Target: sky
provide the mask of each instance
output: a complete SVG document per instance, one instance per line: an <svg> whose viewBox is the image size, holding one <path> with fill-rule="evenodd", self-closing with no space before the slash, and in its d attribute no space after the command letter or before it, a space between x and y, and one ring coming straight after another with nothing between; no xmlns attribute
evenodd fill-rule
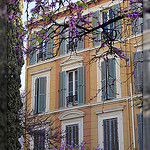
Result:
<svg viewBox="0 0 150 150"><path fill-rule="evenodd" d="M21 74L20 78L21 76L21 83L22 87L21 85L21 90L25 90L25 64L26 66L25 62L26 63L25 59L26 59L24 55L24 64L22 68ZM26 15L27 15L25 12L27 7L27 3L24 2L23 16L22 17L23 24L24 26L24 22L27 20L26 17L27 19ZM33 2L32 5L31 3L29 9L33 8L34 4ZM26 48L26 43L24 40L24 45Z"/></svg>

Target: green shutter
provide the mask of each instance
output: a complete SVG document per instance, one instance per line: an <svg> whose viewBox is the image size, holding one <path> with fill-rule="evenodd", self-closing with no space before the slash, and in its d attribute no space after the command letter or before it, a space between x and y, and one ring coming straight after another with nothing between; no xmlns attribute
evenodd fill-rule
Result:
<svg viewBox="0 0 150 150"><path fill-rule="evenodd" d="M141 51L139 52L133 52L133 59L134 73L134 80L135 94L137 94L142 93L143 89L143 52Z"/></svg>
<svg viewBox="0 0 150 150"><path fill-rule="evenodd" d="M59 39L61 43L60 47L59 50L59 56L66 54L65 53L65 33L64 33L60 35L60 39ZM63 29L63 28L61 25L60 29L60 33ZM61 42L62 38L64 40Z"/></svg>
<svg viewBox="0 0 150 150"><path fill-rule="evenodd" d="M78 72L77 70L78 76L78 105L80 105L84 104L85 95L85 91L84 78L84 66L80 67L78 67Z"/></svg>
<svg viewBox="0 0 150 150"><path fill-rule="evenodd" d="M38 107L38 112L40 113L45 112L46 104L46 77L40 77L39 80L39 92Z"/></svg>
<svg viewBox="0 0 150 150"><path fill-rule="evenodd" d="M38 84L39 80L40 79L36 78L35 83L35 102L34 109L34 113L37 113L38 111L38 107L37 109L38 105L37 106L38 98Z"/></svg>
<svg viewBox="0 0 150 150"><path fill-rule="evenodd" d="M139 150L143 150L143 113L139 113L141 114L137 114L137 121L138 135L138 140Z"/></svg>
<svg viewBox="0 0 150 150"><path fill-rule="evenodd" d="M46 45L46 57L47 59L51 59L53 56L53 39L49 39L49 40ZM53 35L51 33L53 29L50 29L47 33L47 37L49 34Z"/></svg>
<svg viewBox="0 0 150 150"><path fill-rule="evenodd" d="M117 34L116 40L121 38L121 20L117 20L119 21L115 21L113 27L114 25L114 30L118 32L114 32L114 33L118 33ZM114 14L114 18L120 15L120 13L118 13L118 10L120 10L120 3L118 4L116 4L112 6L112 10Z"/></svg>
<svg viewBox="0 0 150 150"><path fill-rule="evenodd" d="M65 106L65 98L66 100L65 93L65 71L61 72L59 72L59 108L64 108Z"/></svg>
<svg viewBox="0 0 150 150"><path fill-rule="evenodd" d="M100 40L100 29L95 30L97 31L92 32L93 38L94 38L93 42L93 46L96 46L100 44L101 43L97 41ZM97 17L99 18L99 11L95 11L97 12L94 12L94 15L92 18L92 23L94 29L96 27L100 24L96 23L100 20L95 19L94 16ZM96 41L95 42L95 40L96 40Z"/></svg>
<svg viewBox="0 0 150 150"><path fill-rule="evenodd" d="M77 50L81 50L84 49L84 34L81 38L80 42L78 38L77 46ZM82 33L83 33L81 29L76 30L78 31L79 35ZM80 21L79 25L83 24L81 23ZM80 34L80 32L81 32L81 33Z"/></svg>
<svg viewBox="0 0 150 150"><path fill-rule="evenodd" d="M115 64L115 60L113 59L109 59L108 70L107 78L108 82L107 86L108 84L107 89L108 95L108 99L112 99L116 98L116 81L115 83L116 79L116 73ZM112 84L114 80L114 85L112 85Z"/></svg>
<svg viewBox="0 0 150 150"><path fill-rule="evenodd" d="M107 11L106 11L102 13L103 17L103 23L106 23L107 21ZM103 41L104 40L108 39L107 38L107 37L104 33L102 36ZM106 26L105 25L104 30L107 34L108 30L107 31L108 27Z"/></svg>
<svg viewBox="0 0 150 150"><path fill-rule="evenodd" d="M106 88L107 90L106 85L106 77L107 75L106 68L107 70L106 66L107 68L106 63L107 62L103 61L101 63L101 82L102 96L102 101L105 100L107 95L106 94Z"/></svg>
<svg viewBox="0 0 150 150"><path fill-rule="evenodd" d="M36 36L33 32L31 35L30 46L36 47L36 38L35 40ZM30 57L30 65L31 65L35 64L35 60L36 52L32 53L34 52L31 52Z"/></svg>

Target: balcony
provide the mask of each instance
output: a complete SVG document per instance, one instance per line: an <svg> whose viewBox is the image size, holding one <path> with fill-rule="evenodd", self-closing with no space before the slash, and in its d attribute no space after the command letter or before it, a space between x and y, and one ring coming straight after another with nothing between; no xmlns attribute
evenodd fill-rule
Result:
<svg viewBox="0 0 150 150"><path fill-rule="evenodd" d="M67 104L66 105L67 107L74 106L78 105L77 95L72 95L74 96L67 96L66 98Z"/></svg>

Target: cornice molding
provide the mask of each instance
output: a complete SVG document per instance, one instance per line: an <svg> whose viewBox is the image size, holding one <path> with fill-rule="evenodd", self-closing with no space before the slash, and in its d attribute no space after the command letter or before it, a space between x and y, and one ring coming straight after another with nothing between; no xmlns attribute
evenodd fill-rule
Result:
<svg viewBox="0 0 150 150"><path fill-rule="evenodd" d="M75 63L79 63L83 61L84 57L80 56L71 56L69 57L68 57L62 61L60 63L61 68L62 67L68 65L74 64Z"/></svg>
<svg viewBox="0 0 150 150"><path fill-rule="evenodd" d="M46 67L48 68L44 68L30 72L31 75L33 75L41 73L46 71L50 71L51 69L51 67Z"/></svg>
<svg viewBox="0 0 150 150"><path fill-rule="evenodd" d="M63 120L71 119L75 118L84 117L85 112L78 110L73 110L71 111L67 111L63 113L57 118L60 118L58 119L62 121Z"/></svg>
<svg viewBox="0 0 150 150"><path fill-rule="evenodd" d="M109 108L97 110L95 111L96 115L97 115L110 112L118 111L122 111L124 108L124 106L119 106L115 107Z"/></svg>

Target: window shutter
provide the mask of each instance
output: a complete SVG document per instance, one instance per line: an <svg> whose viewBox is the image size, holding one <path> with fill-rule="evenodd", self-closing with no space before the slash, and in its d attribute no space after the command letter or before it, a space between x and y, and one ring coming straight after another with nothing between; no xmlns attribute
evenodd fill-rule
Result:
<svg viewBox="0 0 150 150"><path fill-rule="evenodd" d="M78 72L77 70L78 76L78 105L80 105L84 104L85 93L85 89L83 88L85 88L84 81L84 66L80 67L78 67Z"/></svg>
<svg viewBox="0 0 150 150"><path fill-rule="evenodd" d="M38 104L38 90L39 84L38 86L39 81L38 77L35 81L35 102L34 109L34 113L38 113L38 109L37 106L38 108L37 102Z"/></svg>
<svg viewBox="0 0 150 150"><path fill-rule="evenodd" d="M102 62L101 63L101 82L102 96L102 101L106 99L106 88L107 90L106 85L107 87L106 82L106 75L107 77L106 71L107 67L106 69L106 62L104 61Z"/></svg>
<svg viewBox="0 0 150 150"><path fill-rule="evenodd" d="M31 35L30 46L36 47L36 38L35 40L36 36L33 32ZM30 63L29 61L30 65L31 65L35 64L35 60L36 52L32 53L30 55Z"/></svg>
<svg viewBox="0 0 150 150"><path fill-rule="evenodd" d="M110 118L112 119L107 119L103 120L103 138L104 142L103 140L104 145L104 149L106 150L113 149L115 150L119 150L118 137L118 131L117 118Z"/></svg>
<svg viewBox="0 0 150 150"><path fill-rule="evenodd" d="M46 77L40 77L39 80L39 93L38 108L38 112L41 113L45 112L46 104Z"/></svg>
<svg viewBox="0 0 150 150"><path fill-rule="evenodd" d="M46 45L46 57L47 59L51 59L53 56L53 39L49 39L49 40ZM53 33L51 33L53 29L51 29L47 32L47 36L50 36L48 35Z"/></svg>
<svg viewBox="0 0 150 150"><path fill-rule="evenodd" d="M133 52L133 59L134 73L134 82L135 94L142 93L143 89L143 53L142 51L140 52Z"/></svg>
<svg viewBox="0 0 150 150"><path fill-rule="evenodd" d="M113 19L113 13L111 8L109 11L109 19ZM114 36L113 34L114 32L113 31L114 26L113 28L113 24L112 22L109 26L111 27L109 28L113 30L112 31L108 31L110 32L112 36Z"/></svg>
<svg viewBox="0 0 150 150"><path fill-rule="evenodd" d="M108 83L107 86L108 99L112 99L116 98L116 82L113 80L116 80L116 73L115 64L115 60L113 59L109 59L108 69L107 78ZM114 85L111 84L114 83Z"/></svg>
<svg viewBox="0 0 150 150"><path fill-rule="evenodd" d="M65 95L65 71L61 72L59 72L59 108L64 108L65 106L65 98L66 100Z"/></svg>
<svg viewBox="0 0 150 150"><path fill-rule="evenodd" d="M106 23L107 21L107 11L106 11L102 13L103 17L103 23ZM107 31L108 27L106 26L105 25L104 29L107 34ZM105 34L102 36L104 41L105 39L106 41L106 37L107 38Z"/></svg>
<svg viewBox="0 0 150 150"><path fill-rule="evenodd" d="M117 32L113 32L117 34L116 40L121 38L121 20L117 20L119 21L114 22L114 30ZM114 18L120 15L120 13L118 13L118 10L120 10L120 3L118 4L116 4L112 6L112 9Z"/></svg>
<svg viewBox="0 0 150 150"><path fill-rule="evenodd" d="M100 44L100 42L94 40L99 40L100 40L100 29L95 30L97 31L92 32L93 36L94 39L93 42L93 46L96 46ZM92 18L92 23L94 29L96 27L100 24L97 23L99 20L95 18L94 17L94 16L99 18L99 11L95 11L97 12L94 12L93 16L94 15Z"/></svg>
<svg viewBox="0 0 150 150"><path fill-rule="evenodd" d="M138 140L139 150L143 150L143 114L141 113L139 114L137 114L137 121L138 135Z"/></svg>
<svg viewBox="0 0 150 150"><path fill-rule="evenodd" d="M63 33L60 35L60 42L61 42L61 44L59 49L59 56L64 55L65 54L65 33ZM62 26L60 27L60 33L63 30L63 27ZM62 40L62 43L61 40ZM62 39L63 39L63 40Z"/></svg>
<svg viewBox="0 0 150 150"><path fill-rule="evenodd" d="M78 38L77 46L77 50L80 50L84 49L84 34L81 38L80 42ZM77 30L79 33L79 36L81 31L82 33L82 30L80 29ZM83 24L81 22L80 21L79 25ZM84 26L85 25L83 25L83 26Z"/></svg>

